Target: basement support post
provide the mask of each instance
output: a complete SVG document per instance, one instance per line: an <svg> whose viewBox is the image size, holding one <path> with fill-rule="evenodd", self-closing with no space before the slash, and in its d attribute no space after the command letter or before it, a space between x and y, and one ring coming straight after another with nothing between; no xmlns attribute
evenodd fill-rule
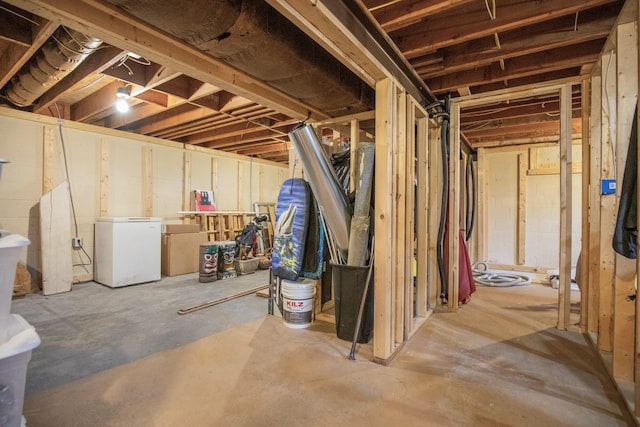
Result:
<svg viewBox="0 0 640 427"><path fill-rule="evenodd" d="M449 211L448 242L443 243L449 245L448 297L448 305L450 311L458 311L459 277L459 267L458 262L460 219L459 214L460 208L460 106L457 102L451 102L450 135L449 172Z"/></svg>
<svg viewBox="0 0 640 427"><path fill-rule="evenodd" d="M581 295L580 330L583 334L588 332L588 318L590 309L589 302L590 297L589 276L590 243L589 217L590 213L589 205L590 177L590 130L589 126L590 120L590 79L584 78L581 83L582 136L582 183L581 187L582 191L582 200L581 227L582 233L581 248L580 283Z"/></svg>
<svg viewBox="0 0 640 427"><path fill-rule="evenodd" d="M568 83L560 87L560 196L560 221L559 276L559 298L558 329L567 330L570 325L571 287L571 263L572 199L572 168L571 143L572 139L571 130L572 108L571 110L572 85Z"/></svg>
<svg viewBox="0 0 640 427"><path fill-rule="evenodd" d="M601 219L601 194L600 190L602 135L600 130L602 113L601 114L602 105L601 101L602 85L600 76L592 76L591 81L591 114L589 158L590 156L589 182L591 183L589 191L589 257L583 260L588 263L589 271L587 284L589 288L588 307L588 332L594 333L598 332L600 305L600 257L601 237L600 233ZM598 347L601 341L598 337Z"/></svg>

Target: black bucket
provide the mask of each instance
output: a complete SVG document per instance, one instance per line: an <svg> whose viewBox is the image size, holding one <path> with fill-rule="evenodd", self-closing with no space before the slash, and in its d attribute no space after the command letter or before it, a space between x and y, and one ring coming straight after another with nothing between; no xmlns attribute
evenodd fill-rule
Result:
<svg viewBox="0 0 640 427"><path fill-rule="evenodd" d="M344 340L352 342L369 268L370 267L366 267L332 264L332 279L334 290L335 316L337 337ZM367 343L372 339L373 333L373 321L374 317L373 296L373 273L371 276L361 322L360 327L360 331L357 342L360 343Z"/></svg>

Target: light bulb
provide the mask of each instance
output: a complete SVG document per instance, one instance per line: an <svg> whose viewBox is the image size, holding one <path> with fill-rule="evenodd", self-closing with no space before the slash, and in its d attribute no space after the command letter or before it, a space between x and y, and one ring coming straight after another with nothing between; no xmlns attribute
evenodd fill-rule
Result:
<svg viewBox="0 0 640 427"><path fill-rule="evenodd" d="M115 104L116 110L121 113L125 113L129 111L129 105L126 100L127 99L118 99Z"/></svg>

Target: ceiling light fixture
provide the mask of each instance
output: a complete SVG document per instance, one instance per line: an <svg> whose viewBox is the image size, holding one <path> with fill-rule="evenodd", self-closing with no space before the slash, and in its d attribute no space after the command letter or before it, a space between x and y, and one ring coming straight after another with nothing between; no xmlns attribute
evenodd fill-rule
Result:
<svg viewBox="0 0 640 427"><path fill-rule="evenodd" d="M129 111L129 105L127 101L131 97L131 92L128 88L124 87L118 87L116 95L117 99L115 106L117 111L121 113L125 113Z"/></svg>

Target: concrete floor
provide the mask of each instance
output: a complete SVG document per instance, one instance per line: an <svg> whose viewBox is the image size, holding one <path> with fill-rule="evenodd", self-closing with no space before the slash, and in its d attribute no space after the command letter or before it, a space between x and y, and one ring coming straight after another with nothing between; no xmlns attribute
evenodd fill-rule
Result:
<svg viewBox="0 0 640 427"><path fill-rule="evenodd" d="M178 310L239 292L269 282L269 270L259 270L252 274L210 283L198 283L198 273L164 278L160 281L114 289L92 282L74 285L72 292L47 296L34 294L12 301L12 312L20 314L35 327L43 343L33 351L26 386L27 395L76 380L101 371L165 350L181 346L240 324L263 318L267 311L267 299L254 297L226 302L215 309L211 308L180 316Z"/></svg>
<svg viewBox="0 0 640 427"><path fill-rule="evenodd" d="M190 280L166 279L159 283L114 290L91 284L81 285L69 294L46 298L38 295L14 302L13 309L37 327L44 343L34 353L28 374L28 391L24 411L29 426L391 426L617 426L634 425L595 352L580 334L555 330L557 291L538 284L514 288L479 288L469 304L456 313L435 313L387 367L372 363L371 344L359 346L356 362L347 360L350 344L335 337L334 325L316 321L309 329L295 330L284 327L280 318L266 315L266 300L253 295L185 316L175 314L176 309L216 297L203 292L220 292L219 285L236 286L219 282L209 288ZM261 276L245 276L247 281L260 282Z"/></svg>

